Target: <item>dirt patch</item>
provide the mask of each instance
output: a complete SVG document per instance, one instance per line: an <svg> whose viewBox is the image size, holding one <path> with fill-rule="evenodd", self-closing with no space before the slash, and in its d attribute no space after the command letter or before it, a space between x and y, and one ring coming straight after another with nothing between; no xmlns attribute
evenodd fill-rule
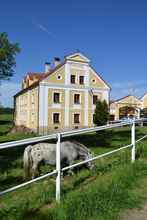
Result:
<svg viewBox="0 0 147 220"><path fill-rule="evenodd" d="M141 209L133 209L127 212L121 220L147 220L147 202L144 207Z"/></svg>
<svg viewBox="0 0 147 220"><path fill-rule="evenodd" d="M29 134L33 134L34 133L33 130L30 129L22 125L20 126L14 126L9 132L9 134L14 134L19 132L20 133Z"/></svg>

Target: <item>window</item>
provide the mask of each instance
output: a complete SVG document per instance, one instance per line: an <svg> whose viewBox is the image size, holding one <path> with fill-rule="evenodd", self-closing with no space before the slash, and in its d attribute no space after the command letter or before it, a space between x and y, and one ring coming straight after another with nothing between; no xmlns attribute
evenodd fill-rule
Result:
<svg viewBox="0 0 147 220"><path fill-rule="evenodd" d="M94 79L92 79L92 83L96 83L96 80Z"/></svg>
<svg viewBox="0 0 147 220"><path fill-rule="evenodd" d="M60 101L60 94L58 93L54 93L54 103L59 103Z"/></svg>
<svg viewBox="0 0 147 220"><path fill-rule="evenodd" d="M80 104L80 95L78 94L74 94L74 104Z"/></svg>
<svg viewBox="0 0 147 220"><path fill-rule="evenodd" d="M98 96L97 95L93 95L93 104L95 105L98 99Z"/></svg>
<svg viewBox="0 0 147 220"><path fill-rule="evenodd" d="M75 84L75 75L71 75L71 83L74 84Z"/></svg>
<svg viewBox="0 0 147 220"><path fill-rule="evenodd" d="M63 77L59 74L57 77L58 80L61 80L62 78Z"/></svg>
<svg viewBox="0 0 147 220"><path fill-rule="evenodd" d="M81 85L84 84L84 76L80 76L79 78L79 82Z"/></svg>
<svg viewBox="0 0 147 220"><path fill-rule="evenodd" d="M59 113L54 113L53 116L53 123L59 123Z"/></svg>
<svg viewBox="0 0 147 220"><path fill-rule="evenodd" d="M79 124L80 123L79 118L80 118L80 114L74 114L74 122L75 124Z"/></svg>

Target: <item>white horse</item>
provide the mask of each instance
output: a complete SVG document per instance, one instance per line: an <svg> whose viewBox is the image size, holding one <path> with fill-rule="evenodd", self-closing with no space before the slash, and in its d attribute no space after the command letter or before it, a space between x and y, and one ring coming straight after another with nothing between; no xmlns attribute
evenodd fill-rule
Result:
<svg viewBox="0 0 147 220"><path fill-rule="evenodd" d="M23 160L24 164L25 178L31 177L30 176L35 179L35 177L39 171L39 166L41 162L45 163L43 164L56 165L56 144L46 143L39 143L34 145L30 145L25 148ZM67 165L72 165L75 160L84 160L92 158L92 154L89 149L84 146L83 144L76 142L64 141L66 142L61 142L61 167L63 167ZM85 164L89 169L93 167L92 166L91 162L89 162Z"/></svg>

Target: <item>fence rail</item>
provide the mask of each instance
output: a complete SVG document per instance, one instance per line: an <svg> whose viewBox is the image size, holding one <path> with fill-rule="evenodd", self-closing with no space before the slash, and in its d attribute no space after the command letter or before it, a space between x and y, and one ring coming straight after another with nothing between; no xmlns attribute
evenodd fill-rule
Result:
<svg viewBox="0 0 147 220"><path fill-rule="evenodd" d="M5 194L16 190L30 184L48 177L56 175L56 199L59 203L60 199L61 183L61 172L87 163L112 154L128 148L131 148L131 159L133 163L135 160L135 144L147 138L147 134L141 138L137 140L135 140L135 123L142 123L147 120L147 119L139 119L137 120L129 120L124 122L120 122L115 124L111 124L103 126L88 128L81 129L64 132L59 133L55 134L47 135L39 137L30 138L22 140L9 142L0 144L0 150L5 149L12 148L28 144L30 144L53 139L57 140L56 147L56 169L53 171L29 181L23 183L5 190L0 192L0 196L4 195ZM61 168L60 154L61 148L60 150L61 138L72 136L99 131L109 129L125 126L128 126L126 125L131 125L131 144L122 147L100 155L95 156L91 158L75 164Z"/></svg>
<svg viewBox="0 0 147 220"><path fill-rule="evenodd" d="M58 138L58 134L60 134L62 138L65 137L74 136L76 135L88 133L103 130L110 129L123 126L132 124L132 122L130 121L126 122L122 122L115 124L111 125L113 124L103 126L88 128L74 130L52 134L39 137L28 138L23 140L13 141L7 142L0 144L0 150L3 149L7 148L11 148L28 144L37 143L43 141L50 140L54 140Z"/></svg>

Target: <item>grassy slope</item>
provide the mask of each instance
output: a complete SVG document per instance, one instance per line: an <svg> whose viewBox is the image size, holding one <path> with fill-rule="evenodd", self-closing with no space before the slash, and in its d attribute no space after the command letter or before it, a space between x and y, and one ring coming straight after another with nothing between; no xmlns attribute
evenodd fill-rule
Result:
<svg viewBox="0 0 147 220"><path fill-rule="evenodd" d="M11 220L18 219L37 219L60 219L79 220L85 219L98 220L117 219L118 214L124 209L134 207L140 203L147 196L141 196L147 194L147 189L144 187L140 193L139 184L145 185L145 181L147 178L147 171L146 164L147 150L143 147L147 145L147 141L138 146L137 156L139 160L133 165L130 164L130 154L129 150L119 153L96 162L95 170L91 172L87 170L83 169L79 171L72 177L65 177L62 181L62 201L59 207L55 202L55 179L51 178L31 185L17 191L9 194L0 199L0 205L1 209L0 214L0 219L7 219ZM90 135L77 136L76 139L92 149L97 154L105 152L124 145L130 143L130 128L121 128L119 129L115 129L104 134L88 134ZM23 146L21 150L15 149L1 152L0 161L0 191L9 187L23 182L22 156L23 150ZM147 132L147 128L137 128L137 137L140 137ZM11 134L11 139L16 138L20 138L20 133L14 137ZM46 172L49 167L43 167L42 172ZM3 127L8 126L7 123Z"/></svg>

